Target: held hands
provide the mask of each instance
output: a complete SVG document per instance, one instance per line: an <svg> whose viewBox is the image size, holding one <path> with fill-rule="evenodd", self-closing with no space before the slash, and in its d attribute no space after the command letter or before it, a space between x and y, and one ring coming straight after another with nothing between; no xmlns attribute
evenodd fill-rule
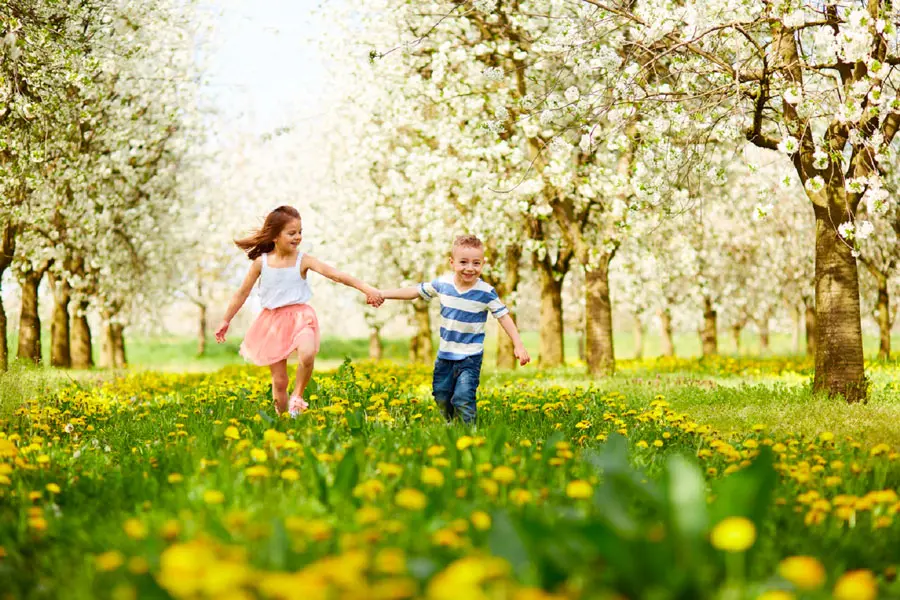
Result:
<svg viewBox="0 0 900 600"><path fill-rule="evenodd" d="M224 320L215 332L215 338L218 343L223 343L225 340L225 335L229 327L230 323Z"/></svg>
<svg viewBox="0 0 900 600"><path fill-rule="evenodd" d="M519 345L514 346L514 355L519 361L521 366L523 366L530 362L530 357L527 351L523 345L519 344Z"/></svg>
<svg viewBox="0 0 900 600"><path fill-rule="evenodd" d="M366 291L366 300L367 304L376 308L381 306L385 299L381 291L373 288Z"/></svg>

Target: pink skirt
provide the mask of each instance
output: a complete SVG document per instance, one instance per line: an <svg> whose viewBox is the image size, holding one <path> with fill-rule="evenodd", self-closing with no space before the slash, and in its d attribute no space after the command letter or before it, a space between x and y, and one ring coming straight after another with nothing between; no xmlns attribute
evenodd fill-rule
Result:
<svg viewBox="0 0 900 600"><path fill-rule="evenodd" d="M284 360L306 340L311 340L317 354L320 344L320 335L317 317L313 308L307 304L295 304L273 309L263 309L250 326L240 347L240 354L248 361L259 366L267 366Z"/></svg>

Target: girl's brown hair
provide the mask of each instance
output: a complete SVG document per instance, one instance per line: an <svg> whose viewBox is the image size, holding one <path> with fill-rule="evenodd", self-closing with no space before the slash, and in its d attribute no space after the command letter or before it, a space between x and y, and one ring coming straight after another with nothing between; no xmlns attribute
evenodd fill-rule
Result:
<svg viewBox="0 0 900 600"><path fill-rule="evenodd" d="M300 219L300 212L290 206L279 206L268 214L261 228L249 236L234 241L237 246L247 253L250 260L254 260L262 254L272 252L275 246L274 241L282 231L291 221Z"/></svg>

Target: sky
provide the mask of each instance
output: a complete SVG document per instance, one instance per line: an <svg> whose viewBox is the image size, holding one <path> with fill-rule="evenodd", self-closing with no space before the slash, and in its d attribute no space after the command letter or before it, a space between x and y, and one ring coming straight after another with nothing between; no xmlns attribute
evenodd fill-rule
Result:
<svg viewBox="0 0 900 600"><path fill-rule="evenodd" d="M214 20L215 28L207 60L209 67L206 79L205 91L219 112L219 123L222 128L263 133L287 125L295 125L315 119L321 111L318 94L327 80L327 62L319 46L323 30L327 25L328 0L211 0L219 13Z"/></svg>

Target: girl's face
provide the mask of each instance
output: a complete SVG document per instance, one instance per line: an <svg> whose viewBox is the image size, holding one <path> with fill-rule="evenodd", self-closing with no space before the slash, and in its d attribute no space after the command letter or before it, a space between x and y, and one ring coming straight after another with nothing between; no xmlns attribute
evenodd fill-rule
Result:
<svg viewBox="0 0 900 600"><path fill-rule="evenodd" d="M276 249L280 254L292 254L297 248L302 239L302 224L300 219L296 219L287 223L274 241Z"/></svg>

